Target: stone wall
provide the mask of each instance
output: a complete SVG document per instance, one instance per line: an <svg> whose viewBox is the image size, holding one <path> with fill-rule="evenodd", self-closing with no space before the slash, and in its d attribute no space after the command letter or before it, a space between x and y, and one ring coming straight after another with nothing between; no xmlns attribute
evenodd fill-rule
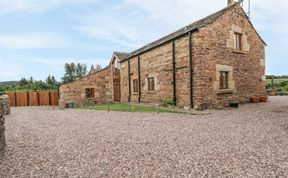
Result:
<svg viewBox="0 0 288 178"><path fill-rule="evenodd" d="M195 109L219 108L227 105L232 101L237 101L241 103L248 102L251 96L260 95L265 95L265 45L239 5L229 10L213 23L201 28L193 34L192 38L193 82L193 97ZM141 93L141 101L147 103L161 103L161 100L172 99L173 93L172 52L172 42L169 42L148 51L140 55ZM176 58L176 85L177 107L190 107L189 98L189 50L189 37L187 35L175 40ZM128 78L128 61L121 62L121 96L122 102L127 102L129 97ZM138 57L130 58L131 88L131 102L137 102L139 94L133 92L133 79L138 79ZM229 74L229 90L219 90L219 71L225 68ZM238 51L234 50L233 39L234 32L242 33L242 50ZM155 92L149 92L147 89L147 77L155 77Z"/></svg>
<svg viewBox="0 0 288 178"><path fill-rule="evenodd" d="M11 111L10 109L9 96L6 94L0 94L0 101L2 104L3 109L4 113L4 115L9 115Z"/></svg>
<svg viewBox="0 0 288 178"><path fill-rule="evenodd" d="M5 145L5 120L4 116L5 114L4 105L3 101L0 100L0 151L2 151L4 149Z"/></svg>
<svg viewBox="0 0 288 178"><path fill-rule="evenodd" d="M205 109L210 107L217 108L227 106L232 101L237 101L241 103L249 102L251 96L260 95L265 95L265 63L265 45L255 30L250 21L248 21L241 7L238 5L228 11L222 16L216 20L213 24L207 26L194 33L193 42L193 57L196 68L194 70L198 75L201 74L200 80L197 82L195 90L199 90L195 95L195 105L200 108ZM225 71L229 71L229 90L219 90L219 71ZM238 51L234 49L233 32L242 33L242 50ZM196 76L194 76L194 80L198 80Z"/></svg>
<svg viewBox="0 0 288 178"><path fill-rule="evenodd" d="M110 67L107 67L101 71L78 80L77 81L66 84L60 86L59 93L60 91L60 97L59 104L67 102L72 102L80 106L97 104L101 103L112 102L113 100L113 82L114 68ZM86 98L85 90L88 88L93 88L95 92L94 95L96 97L90 98Z"/></svg>
<svg viewBox="0 0 288 178"><path fill-rule="evenodd" d="M167 100L173 98L173 81L172 48L172 42L171 42L154 49L145 53L140 56L141 98L141 102L148 103L156 103L160 104L162 100ZM189 71L188 62L189 48L188 44L189 44L188 36L177 39L175 42L175 46L176 66L177 70L176 75L176 83L177 105L178 107L182 107L186 106L189 102ZM121 96L122 102L128 102L128 61L124 61L121 66ZM138 78L138 57L130 59L131 87L131 102L138 102L139 93L133 93L133 80ZM148 91L148 78L154 77L155 83L155 91Z"/></svg>

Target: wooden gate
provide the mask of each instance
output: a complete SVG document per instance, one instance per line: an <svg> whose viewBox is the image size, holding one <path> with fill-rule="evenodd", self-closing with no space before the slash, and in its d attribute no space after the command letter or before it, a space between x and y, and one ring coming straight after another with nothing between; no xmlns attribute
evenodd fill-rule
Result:
<svg viewBox="0 0 288 178"><path fill-rule="evenodd" d="M113 86L114 100L116 102L120 102L121 101L120 86L120 78L114 78L113 81Z"/></svg>

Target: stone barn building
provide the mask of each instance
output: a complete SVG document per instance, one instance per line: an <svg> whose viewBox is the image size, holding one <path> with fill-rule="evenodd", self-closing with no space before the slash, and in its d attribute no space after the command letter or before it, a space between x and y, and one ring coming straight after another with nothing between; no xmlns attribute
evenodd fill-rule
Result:
<svg viewBox="0 0 288 178"><path fill-rule="evenodd" d="M120 92L120 65L119 61L125 57L126 53L114 52L112 56L111 61L109 65L103 69L98 71L91 71L89 75L73 82L61 85L59 89L60 95L60 104L64 102L72 102L80 106L97 104L101 103L114 102L120 102L121 93Z"/></svg>
<svg viewBox="0 0 288 178"><path fill-rule="evenodd" d="M115 89L113 89L113 69L117 67L117 73L120 69L121 102L149 103L160 104L164 100L173 100L177 107L186 107L198 109L217 108L229 105L231 101L242 103L249 102L250 97L257 95L265 95L265 43L255 29L241 6L241 2L235 2L228 0L228 6L221 10L189 25L175 32L149 44L131 53L125 53L118 57L120 64L109 65L109 73L106 69L94 75L67 85L61 87L61 95L70 95L73 90L75 95L78 93L78 98L84 99L86 88L95 88L93 90L96 103L100 102L115 101ZM104 78L102 83L97 78Z"/></svg>

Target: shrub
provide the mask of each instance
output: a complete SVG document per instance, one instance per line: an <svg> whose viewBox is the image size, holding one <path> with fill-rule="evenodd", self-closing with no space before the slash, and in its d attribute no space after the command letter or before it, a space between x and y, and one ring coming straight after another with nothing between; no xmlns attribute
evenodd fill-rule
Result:
<svg viewBox="0 0 288 178"><path fill-rule="evenodd" d="M161 101L163 106L167 107L170 106L174 106L175 104L175 103L174 99L166 99L168 100L163 100Z"/></svg>
<svg viewBox="0 0 288 178"><path fill-rule="evenodd" d="M267 83L269 84L266 84L266 89L268 89L272 88L272 87L271 83Z"/></svg>
<svg viewBox="0 0 288 178"><path fill-rule="evenodd" d="M279 84L283 87L288 86L288 81L284 81Z"/></svg>
<svg viewBox="0 0 288 178"><path fill-rule="evenodd" d="M284 87L279 87L274 90L276 92L284 92L285 91Z"/></svg>
<svg viewBox="0 0 288 178"><path fill-rule="evenodd" d="M284 89L287 93L288 91L288 85L286 85L285 87L284 85Z"/></svg>

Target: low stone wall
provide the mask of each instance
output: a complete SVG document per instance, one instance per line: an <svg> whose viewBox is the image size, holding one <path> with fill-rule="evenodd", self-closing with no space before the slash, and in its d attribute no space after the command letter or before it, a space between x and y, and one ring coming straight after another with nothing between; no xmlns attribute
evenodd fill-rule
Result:
<svg viewBox="0 0 288 178"><path fill-rule="evenodd" d="M5 145L5 124L4 126L5 122L4 113L5 113L4 111L4 107L2 106L4 106L2 101L0 101L0 151L4 149Z"/></svg>
<svg viewBox="0 0 288 178"><path fill-rule="evenodd" d="M5 115L9 115L11 111L10 106L9 100L9 96L6 94L1 94L0 92L0 103L2 103L1 109L2 107L4 114Z"/></svg>

